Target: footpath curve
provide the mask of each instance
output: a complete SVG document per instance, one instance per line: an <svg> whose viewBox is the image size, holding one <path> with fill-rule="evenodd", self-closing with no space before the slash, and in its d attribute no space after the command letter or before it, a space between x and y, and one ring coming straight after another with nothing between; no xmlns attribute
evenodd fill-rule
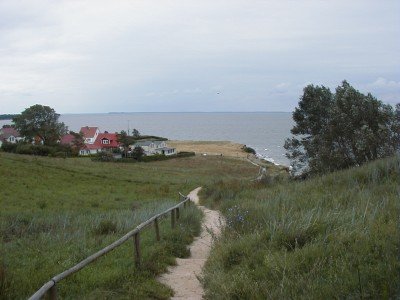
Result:
<svg viewBox="0 0 400 300"><path fill-rule="evenodd" d="M158 281L172 288L174 295L171 299L202 299L204 291L198 278L201 276L202 269L209 255L214 236L218 236L221 232L222 220L221 214L217 211L208 209L208 208L199 205L199 201L198 192L202 189L199 187L189 193L189 198L204 212L204 217L200 236L195 238L194 242L189 247L191 255L190 257L185 259L177 258L177 265L168 268L168 272L162 275L158 279Z"/></svg>

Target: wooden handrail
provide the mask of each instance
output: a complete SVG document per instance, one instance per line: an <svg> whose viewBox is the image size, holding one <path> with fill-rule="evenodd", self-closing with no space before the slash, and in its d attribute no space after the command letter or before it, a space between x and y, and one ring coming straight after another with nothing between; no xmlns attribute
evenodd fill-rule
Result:
<svg viewBox="0 0 400 300"><path fill-rule="evenodd" d="M37 300L42 298L46 293L50 291L50 299L56 299L57 295L56 288L56 283L77 272L100 257L115 249L136 235L135 242L136 265L140 264L139 236L138 237L139 232L154 222L155 224L157 240L159 240L158 220L170 212L171 212L172 227L174 227L176 215L176 211L178 211L180 206L186 204L186 202L190 201L190 198L179 193L180 199L185 199L176 205L152 217L146 221L140 224L134 229L130 231L122 237L114 242L83 260L74 266L54 276L51 280L47 282L28 299L31 300Z"/></svg>

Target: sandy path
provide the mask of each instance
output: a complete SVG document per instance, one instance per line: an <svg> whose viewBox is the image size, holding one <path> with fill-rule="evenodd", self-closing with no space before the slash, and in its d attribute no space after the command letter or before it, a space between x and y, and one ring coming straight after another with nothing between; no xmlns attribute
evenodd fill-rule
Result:
<svg viewBox="0 0 400 300"><path fill-rule="evenodd" d="M202 206L198 207L203 211L204 215L201 234L194 241L190 246L191 257L184 259L177 258L177 265L168 268L168 272L157 279L162 283L172 288L174 292L174 297L171 299L202 299L203 293L203 289L198 279L209 254L213 240L213 235L220 235L221 222L222 218L218 211L210 210ZM201 188L201 187L194 189L188 196L197 206L199 202L198 194Z"/></svg>

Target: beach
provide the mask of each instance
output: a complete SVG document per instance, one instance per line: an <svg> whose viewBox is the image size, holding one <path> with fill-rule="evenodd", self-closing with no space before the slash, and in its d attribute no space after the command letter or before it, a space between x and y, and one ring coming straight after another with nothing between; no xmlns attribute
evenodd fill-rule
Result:
<svg viewBox="0 0 400 300"><path fill-rule="evenodd" d="M237 143L229 141L184 141L172 140L167 142L168 146L171 147L176 148L177 152L194 152L198 155L220 155L230 157L243 158L247 158L248 154L243 149L244 144Z"/></svg>

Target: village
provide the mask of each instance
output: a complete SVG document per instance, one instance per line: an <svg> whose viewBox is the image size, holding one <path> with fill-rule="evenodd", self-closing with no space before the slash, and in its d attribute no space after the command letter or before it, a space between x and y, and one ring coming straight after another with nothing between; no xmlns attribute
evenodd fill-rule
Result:
<svg viewBox="0 0 400 300"><path fill-rule="evenodd" d="M80 129L79 134L77 134L70 132L61 137L58 142L59 144L74 147L79 147L78 152L79 156L89 156L98 154L104 152L113 153L116 158L121 157L121 153L130 154L135 148L140 147L142 150L144 156L162 155L169 156L175 155L177 153L175 148L168 147L166 141L153 138L136 140L128 145L123 145L118 137L120 133L111 133L107 131L101 132L99 127L91 126L85 126ZM4 143L15 144L26 139L12 126L4 126L0 130L0 148ZM37 144L41 144L42 142L39 138L35 138L32 143ZM82 137L82 144L76 141Z"/></svg>

